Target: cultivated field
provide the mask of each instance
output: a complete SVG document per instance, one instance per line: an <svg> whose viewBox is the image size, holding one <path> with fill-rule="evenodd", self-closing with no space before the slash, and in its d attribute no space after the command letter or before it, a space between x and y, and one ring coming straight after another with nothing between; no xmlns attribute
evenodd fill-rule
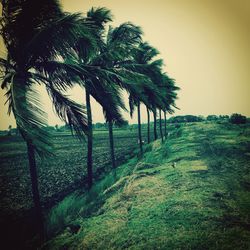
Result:
<svg viewBox="0 0 250 250"><path fill-rule="evenodd" d="M53 132L54 142L54 150L55 156L44 159L37 157L38 163L39 184L41 196L43 204L48 206L56 201L61 199L64 195L85 184L86 170L86 141L81 142L69 133ZM2 136L0 139L0 204L1 215L8 214L20 210L28 210L32 205L32 201L31 186L27 156L26 145L20 137L14 136ZM94 174L95 178L100 178L110 167L110 157L108 131L94 131L93 162ZM129 129L123 130L114 130L114 138L116 158L118 164L125 161L130 158L138 147L137 140L137 129ZM143 138L146 142L146 131L143 129Z"/></svg>

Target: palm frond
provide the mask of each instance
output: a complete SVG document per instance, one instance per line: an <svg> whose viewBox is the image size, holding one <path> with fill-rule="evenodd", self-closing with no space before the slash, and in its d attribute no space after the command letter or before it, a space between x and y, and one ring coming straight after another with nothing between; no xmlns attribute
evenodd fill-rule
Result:
<svg viewBox="0 0 250 250"><path fill-rule="evenodd" d="M81 46L85 46L86 48L91 49L94 47L95 40L93 38L91 34L91 25L85 22L85 21L80 14L76 13L77 14L65 14L61 17L50 21L43 29L39 29L35 35L25 48L24 53L30 55L31 59L30 60L34 62L41 61L47 61L58 57L58 55L64 58L71 55L73 49L77 49L77 43L81 38Z"/></svg>
<svg viewBox="0 0 250 250"><path fill-rule="evenodd" d="M13 66L10 62L8 58L7 59L7 60L3 58L0 58L0 81L2 78L2 82L1 87L2 89L6 87L8 84L10 80L11 76L14 72L15 70Z"/></svg>
<svg viewBox="0 0 250 250"><path fill-rule="evenodd" d="M78 84L81 80L81 75L85 74L90 72L84 70L84 68L80 67L78 64L71 61L60 62L58 61L50 61L45 63L46 62L36 63L36 64L34 68L40 75L46 79L53 81L53 85L57 87L57 89L61 90L65 90L69 88L74 86L78 81Z"/></svg>
<svg viewBox="0 0 250 250"><path fill-rule="evenodd" d="M0 58L0 67L10 69L8 68L13 69L14 68L12 64L9 63L9 61L3 58Z"/></svg>
<svg viewBox="0 0 250 250"><path fill-rule="evenodd" d="M5 92L6 100L4 104L6 104L4 105L8 104L8 107L7 114L10 115L13 109L13 101L11 93L11 89L8 89L6 93Z"/></svg>
<svg viewBox="0 0 250 250"><path fill-rule="evenodd" d="M17 126L25 140L31 142L37 152L41 155L48 154L52 154L52 145L49 134L46 132L45 128L47 125L46 114L41 106L41 103L39 95L35 89L28 85L29 79L22 77L24 76L16 75L13 78L10 89L7 93L9 105L9 109L12 109L14 115L16 120Z"/></svg>
<svg viewBox="0 0 250 250"><path fill-rule="evenodd" d="M155 48L151 46L146 42L141 42L138 47L133 50L133 54L135 61L142 64L146 64L148 63L155 57L159 54L159 51Z"/></svg>
<svg viewBox="0 0 250 250"><path fill-rule="evenodd" d="M71 129L72 133L75 131L77 136L79 136L79 138L83 138L81 137L88 132L87 120L85 108L84 106L77 103L67 97L54 87L53 84L47 84L46 87L47 87L47 91L52 100L54 109L59 118L65 122L67 124L68 124Z"/></svg>
<svg viewBox="0 0 250 250"><path fill-rule="evenodd" d="M132 118L136 105L135 101L131 93L129 96L129 100L130 114L131 119Z"/></svg>
<svg viewBox="0 0 250 250"><path fill-rule="evenodd" d="M129 22L125 23L124 23L119 26L114 28L110 27L109 28L107 35L106 50L97 57L101 58L103 63L105 64L108 62L113 62L113 63L117 61L125 60L125 58L129 58L131 54L130 52L141 42L141 39L142 31L140 27L133 24Z"/></svg>
<svg viewBox="0 0 250 250"><path fill-rule="evenodd" d="M108 121L113 121L117 123L121 123L124 122L120 109L126 110L126 108L121 95L120 88L117 86L106 81L105 78L100 78L93 75L92 77L88 78L87 82L86 80L85 86L93 98L102 106L104 115L107 122Z"/></svg>
<svg viewBox="0 0 250 250"><path fill-rule="evenodd" d="M15 72L9 72L8 74L7 72L3 78L1 85L2 90L3 89L6 88L8 88L8 87L11 83L14 76L15 76Z"/></svg>
<svg viewBox="0 0 250 250"><path fill-rule="evenodd" d="M130 22L126 22L111 30L113 32L109 32L107 36L107 45L110 46L110 45L115 46L115 45L118 46L124 45L122 46L128 45L132 45L133 47L140 42L141 42L142 31L140 27L135 25L134 24Z"/></svg>
<svg viewBox="0 0 250 250"><path fill-rule="evenodd" d="M104 7L100 7L96 8L92 7L87 13L87 18L86 20L91 22L95 25L99 32L103 33L105 28L105 24L112 21L113 17L111 11L108 9Z"/></svg>
<svg viewBox="0 0 250 250"><path fill-rule="evenodd" d="M37 29L40 29L44 26L54 18L56 17L60 18L63 14L60 8L60 6L57 0L51 0L35 1L31 0L19 1L15 1L5 1L3 8L3 15L1 31L3 38L9 54L14 61L17 62L25 61L26 55L24 52L25 45L33 38L37 31Z"/></svg>
<svg viewBox="0 0 250 250"><path fill-rule="evenodd" d="M103 8L92 8L87 12L87 16L84 20L83 24L89 28L89 34L86 40L86 34L78 39L77 44L75 49L77 53L80 62L83 63L89 63L92 58L96 56L102 49L104 46L104 40L105 26L107 22L112 21L112 15L109 9Z"/></svg>

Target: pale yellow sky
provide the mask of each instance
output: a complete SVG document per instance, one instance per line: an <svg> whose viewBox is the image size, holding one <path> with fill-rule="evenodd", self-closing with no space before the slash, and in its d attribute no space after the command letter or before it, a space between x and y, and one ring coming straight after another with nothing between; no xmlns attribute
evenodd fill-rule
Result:
<svg viewBox="0 0 250 250"><path fill-rule="evenodd" d="M141 26L144 32L144 39L157 48L165 62L165 69L171 77L175 78L177 83L181 88L177 105L181 110L176 112L176 115L183 114L205 115L212 114L231 114L235 112L250 116L250 1L246 0L148 0L141 1L125 0L61 0L62 5L65 11L86 13L91 7L105 7L110 8L114 16L114 21L112 25L116 26L123 22L130 21ZM0 129L6 129L9 124L13 123L13 119L7 118L6 114L7 108L3 107L4 99L2 89L0 95ZM103 120L102 111L97 103L93 103L94 122ZM59 123L52 113L48 99L44 97L45 109L49 111L49 123ZM80 101L84 100L83 93L78 89L73 92L73 97ZM146 113L143 108L142 121L146 123ZM136 122L136 117L129 121ZM126 119L129 119L129 115L125 114ZM0 56L4 55L1 49Z"/></svg>

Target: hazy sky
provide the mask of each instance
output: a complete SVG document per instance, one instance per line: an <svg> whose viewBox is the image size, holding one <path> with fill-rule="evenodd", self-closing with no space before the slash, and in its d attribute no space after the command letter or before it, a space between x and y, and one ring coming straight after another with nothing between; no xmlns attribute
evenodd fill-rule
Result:
<svg viewBox="0 0 250 250"><path fill-rule="evenodd" d="M61 0L62 6L65 11L86 13L92 7L106 7L110 9L114 16L113 26L129 21L141 26L144 32L144 39L160 51L160 57L164 59L165 69L169 76L176 79L176 83L181 89L177 106L182 110L176 111L176 115L183 114L205 115L212 114L231 114L235 112L250 116L250 1L246 0L138 0L107 0L103 1L93 0ZM13 123L13 119L7 118L6 114L7 108L3 106L4 100L2 89L0 95L0 129L6 129L8 125ZM49 114L49 122L53 124L60 123L54 116L47 97L43 97L44 105ZM103 120L102 111L97 103L93 103L94 122ZM79 101L84 101L84 93L77 89L73 91L73 96ZM146 122L146 113L143 108L142 121ZM129 120L128 113L123 115ZM0 56L4 55L1 47ZM129 121L136 122L136 117Z"/></svg>

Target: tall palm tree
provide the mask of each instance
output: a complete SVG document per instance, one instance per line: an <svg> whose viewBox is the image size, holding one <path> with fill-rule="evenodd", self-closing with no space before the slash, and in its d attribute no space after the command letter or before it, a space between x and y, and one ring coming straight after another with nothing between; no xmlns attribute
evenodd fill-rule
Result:
<svg viewBox="0 0 250 250"><path fill-rule="evenodd" d="M174 85L174 80L169 78L167 74L166 73L162 73L162 64L163 66L162 60L155 60L149 64L148 73L152 81L155 85L155 88L158 89L158 93L155 97L150 97L152 109L154 116L154 126L155 138L157 137L156 130L156 110L160 111L159 112L159 122L160 132L162 143L163 141L162 120L161 112L164 111L164 117L166 118L166 112L173 113L173 108L177 108L174 102L178 95L174 92L179 89L178 87ZM165 138L166 136L166 119L165 120Z"/></svg>
<svg viewBox="0 0 250 250"><path fill-rule="evenodd" d="M93 145L93 141L92 118L90 97L92 96L103 108L104 114L107 121L110 122L109 127L111 129L113 121L123 122L123 118L118 107L125 108L119 90L116 86L110 84L110 80L113 74L102 62L102 55L105 51L105 42L104 40L105 24L113 19L109 10L105 8L91 8L87 14L86 21L91 23L95 27L93 36L94 35L97 46L93 53L87 53L82 47L81 40L78 40L76 57L67 58L74 64L78 64L82 71L81 80L86 92L86 102L88 123L87 146L88 144L87 157L87 167L88 173L87 177L88 187L90 189L93 183L93 166L92 168L93 161L92 157ZM112 164L114 161L114 155L112 158Z"/></svg>
<svg viewBox="0 0 250 250"><path fill-rule="evenodd" d="M125 23L115 28L109 27L106 38L104 35L106 23L111 20L111 14L107 9L103 8L92 9L87 13L87 19L96 25L98 30L98 39L99 49L93 55L85 57L81 55L81 67L85 67L86 71L91 69L92 73L84 76L85 83L85 87L89 92L103 108L104 113L109 129L109 133L110 149L112 166L114 169L116 165L115 160L113 132L113 123L122 124L124 121L120 112L120 109L126 110L126 109L121 97L120 89L129 89L132 81L136 82L143 77L135 73L131 70L124 68L123 64L127 63L127 60L130 59L129 54L130 50L137 45L141 38L141 32L140 28L130 23Z"/></svg>
<svg viewBox="0 0 250 250"><path fill-rule="evenodd" d="M180 88L175 84L175 80L169 77L168 76L166 73L163 73L162 76L162 84L161 88L164 96L165 105L162 110L163 110L164 114L164 130L165 140L167 137L167 132L166 123L167 125L166 116L167 111L170 114L174 113L174 108L176 109L180 109L176 106L175 101L177 99L177 95L176 91L180 90Z"/></svg>
<svg viewBox="0 0 250 250"><path fill-rule="evenodd" d="M3 1L3 16L1 20L1 32L8 54L7 60L3 58L0 59L0 65L2 76L2 82L1 87L7 90L6 94L9 107L8 113L13 113L20 133L26 142L27 146L29 164L32 187L33 200L35 209L38 229L42 235L43 229L42 209L40 199L38 184L37 169L35 157L36 152L40 155L51 154L51 143L48 133L43 129L46 125L46 115L42 108L39 94L34 86L43 84L52 100L55 110L59 117L63 120L79 135L87 132L87 121L84 108L67 97L63 92L68 88L73 86L73 81L78 79L79 69L73 65L62 60L71 54L75 45L75 41L82 37L87 41L86 46L91 43L89 33L89 29L82 18L79 14L67 14L62 12L57 0L47 0L36 2L30 0L22 1L14 0L12 1Z"/></svg>
<svg viewBox="0 0 250 250"><path fill-rule="evenodd" d="M150 101L147 96L146 93L149 92L153 92L156 90L155 89L149 78L148 79L147 75L144 81L142 79L142 83L143 83L140 88L139 91L133 92L135 91L131 91L129 97L130 113L131 117L132 117L135 107L137 108L138 128L138 139L140 151L140 155L144 154L143 153L142 141L141 124L141 119L140 104L142 103L146 105L147 108L150 104Z"/></svg>
<svg viewBox="0 0 250 250"><path fill-rule="evenodd" d="M150 111L152 111L154 115L154 136L156 140L157 138L156 121L156 106L160 101L159 97L160 93L157 86L154 82L157 81L158 73L162 65L162 60L157 60L153 61L154 58L159 54L158 50L151 46L146 42L141 42L137 51L136 49L134 55L134 59L138 65L143 65L143 67L139 67L138 70L140 72L147 76L153 84L149 89L147 84L142 87L144 87L143 91L145 96L146 96L146 102L142 102L146 105L148 120L148 129L147 127L148 144L150 141Z"/></svg>
<svg viewBox="0 0 250 250"><path fill-rule="evenodd" d="M162 110L164 112L164 116L165 122L164 120L164 125L165 139L166 137L166 112L170 113L170 114L174 113L174 108L178 109L175 104L175 100L177 99L177 95L176 91L180 90L179 89L175 84L174 80L168 77L167 73L162 73L162 69L158 67L153 69L156 77L154 82L157 86L160 92L159 98L155 106L159 111L159 121L160 133L162 141L163 142L162 120L161 114Z"/></svg>
<svg viewBox="0 0 250 250"><path fill-rule="evenodd" d="M160 134L162 139L161 120L161 107L163 107L164 106L163 101L163 94L161 90L158 85L158 84L161 79L161 74L162 60L156 60L152 62L151 62L149 66L150 66L149 70L149 74L153 83L154 83L155 87L158 91L158 94L154 96L151 95L150 97L151 103L151 109L153 113L154 121L154 137L155 141L158 137L157 134L157 109L159 110L160 126Z"/></svg>
<svg viewBox="0 0 250 250"><path fill-rule="evenodd" d="M141 50L140 46L142 33L141 28L130 23L125 23L115 28L110 27L107 34L107 38L102 48L102 52L96 58L95 62L107 71L109 72L108 82L110 86L119 87L126 90L129 94L129 102L132 116L135 107L137 107L138 113L138 133L140 152L142 155L142 144L140 120L140 101L145 104L149 102L145 94L147 92L156 92L148 76L144 74L145 69L145 65L143 62L135 60L134 56L140 52ZM106 120L109 124L111 152L111 158L114 159L114 154L112 125L116 117L111 116L112 121ZM124 105L116 101L118 107L124 109ZM113 167L115 167L114 160L112 162Z"/></svg>
<svg viewBox="0 0 250 250"><path fill-rule="evenodd" d="M141 31L140 27L136 26L131 23L124 23L119 26L115 28L109 27L109 28L105 45L105 49L103 54L102 63L103 66L111 69L114 74L111 79L110 84L112 84L128 91L128 92L135 91L135 85L144 78L144 76L133 71L132 68L134 64L132 57L131 52L137 47L141 40L142 31ZM112 127L113 121L108 121L109 125L109 129L110 145L112 164L113 168L115 168L114 145L113 140L113 136ZM125 109L124 106L119 105L121 108ZM130 68L126 67L129 63ZM131 82L133 82L132 87Z"/></svg>
<svg viewBox="0 0 250 250"><path fill-rule="evenodd" d="M92 58L99 53L99 48L102 43L102 38L104 30L104 26L107 22L112 20L110 11L104 8L96 8L98 9L91 8L87 14L87 20L93 23L95 26L96 41L98 42L98 46L96 52L95 50L93 54L89 54L82 50L82 45L80 40L79 43L79 48L78 53L79 61L80 65L91 65ZM93 156L92 158L93 150L93 131L91 105L90 99L91 93L93 95L97 94L92 92L94 91L93 87L93 81L95 81L95 87L97 87L97 81L99 85L100 85L96 74L89 76L85 74L82 79L85 81L86 104L87 112L88 125L87 144L87 182L89 190L92 186L93 182ZM95 78L92 82L93 77Z"/></svg>

